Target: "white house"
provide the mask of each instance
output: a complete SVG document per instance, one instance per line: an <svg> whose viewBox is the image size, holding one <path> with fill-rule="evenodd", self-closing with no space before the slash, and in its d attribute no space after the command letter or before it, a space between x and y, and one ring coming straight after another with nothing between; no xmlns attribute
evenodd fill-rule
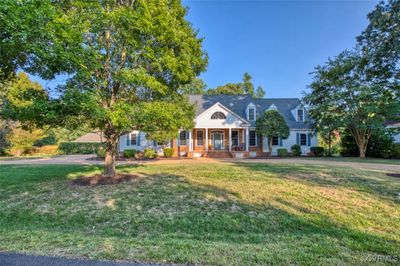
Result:
<svg viewBox="0 0 400 266"><path fill-rule="evenodd" d="M174 156L203 157L261 157L269 154L267 139L257 135L255 131L255 120L264 112L272 109L279 112L285 119L290 129L290 135L287 139L273 138L272 155L276 155L279 148L286 148L289 152L292 145L299 144L304 155L310 152L310 147L317 145L317 137L311 129L307 111L302 105L300 100L296 98L268 99L255 99L247 95L189 95L189 101L196 106L195 128L187 131L182 130L177 134L177 138L170 141L169 145L174 149ZM147 147L155 148L161 151L162 147L153 141L147 141L145 132L132 131L131 133L121 136L119 142L119 151L130 149L142 150Z"/></svg>

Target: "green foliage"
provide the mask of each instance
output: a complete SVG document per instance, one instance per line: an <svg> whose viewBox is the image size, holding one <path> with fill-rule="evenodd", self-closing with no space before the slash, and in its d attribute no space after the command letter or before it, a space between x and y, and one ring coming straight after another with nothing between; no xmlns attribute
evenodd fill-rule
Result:
<svg viewBox="0 0 400 266"><path fill-rule="evenodd" d="M163 149L164 156L167 158L171 158L172 157L174 152L173 148L167 148L169 147Z"/></svg>
<svg viewBox="0 0 400 266"><path fill-rule="evenodd" d="M278 148L277 151L279 157L287 157L288 155L288 150L285 148Z"/></svg>
<svg viewBox="0 0 400 266"><path fill-rule="evenodd" d="M6 139L9 144L7 151L8 153L13 155L18 156L29 154L33 151L33 147L36 142L46 136L44 131L40 129L25 130L17 124L15 124L12 129L12 130L7 133Z"/></svg>
<svg viewBox="0 0 400 266"><path fill-rule="evenodd" d="M393 139L390 132L380 129L382 130L374 130L371 135L370 140L367 147L366 154L367 157L380 158L396 158L396 146L393 141ZM351 135L348 130L345 130L341 137L341 144L342 148L341 151L341 155L347 157L352 157L359 156L359 151L356 143L354 139Z"/></svg>
<svg viewBox="0 0 400 266"><path fill-rule="evenodd" d="M214 95L218 95L222 94L227 95L239 95L244 94L252 96L254 98L262 98L265 96L265 92L260 85L259 87L258 85L256 93L254 91L254 86L251 80L252 78L250 74L248 73L244 73L243 78L243 82L241 83L228 83L224 85L220 86L217 87L213 89L209 89L206 94Z"/></svg>
<svg viewBox="0 0 400 266"><path fill-rule="evenodd" d="M265 92L261 86L258 86L255 94L254 97L255 98L261 99L265 97Z"/></svg>
<svg viewBox="0 0 400 266"><path fill-rule="evenodd" d="M314 155L314 156L321 157L324 155L324 147L318 146L314 146L316 147L311 147L310 150Z"/></svg>
<svg viewBox="0 0 400 266"><path fill-rule="evenodd" d="M102 147L100 147L96 150L96 154L98 158L105 158L106 154L106 149Z"/></svg>
<svg viewBox="0 0 400 266"><path fill-rule="evenodd" d="M302 152L301 150L301 146L297 144L295 144L291 146L291 151L293 156L301 156Z"/></svg>
<svg viewBox="0 0 400 266"><path fill-rule="evenodd" d="M153 159L157 157L158 157L158 156L157 152L153 149L149 148L145 148L143 153L143 157L146 159Z"/></svg>
<svg viewBox="0 0 400 266"><path fill-rule="evenodd" d="M62 153L67 154L95 154L100 147L105 148L105 144L101 143L94 143L74 142L63 142L59 144L59 148Z"/></svg>
<svg viewBox="0 0 400 266"><path fill-rule="evenodd" d="M278 111L274 110L269 110L264 112L261 116L257 118L256 123L256 130L257 134L268 138L268 142L269 152L272 148L272 141L273 137L279 137L285 140L289 136L290 130L284 118Z"/></svg>
<svg viewBox="0 0 400 266"><path fill-rule="evenodd" d="M239 83L227 83L229 84L222 85L217 87L213 89L209 89L207 92L208 94L213 95L221 95L219 94L228 95L237 95L244 94L245 92L243 88L243 84Z"/></svg>
<svg viewBox="0 0 400 266"><path fill-rule="evenodd" d="M134 158L138 152L137 150L133 149L125 149L123 152L123 156L126 158Z"/></svg>
<svg viewBox="0 0 400 266"><path fill-rule="evenodd" d="M365 157L371 132L381 127L384 121L389 120L400 112L400 95L399 91L400 83L400 64L400 32L395 25L400 25L400 1L381 1L368 16L369 24L366 29L358 38L357 47L351 51L346 50L333 59L329 59L324 65L315 67L314 79L310 87L312 91L303 99L310 107L310 114L319 128L327 127L327 133L339 128L347 128L358 146L360 157Z"/></svg>
<svg viewBox="0 0 400 266"><path fill-rule="evenodd" d="M200 78L195 78L191 83L184 85L180 87L179 92L182 94L188 95L191 94L205 94L207 90L207 86L204 81L204 80Z"/></svg>
<svg viewBox="0 0 400 266"><path fill-rule="evenodd" d="M66 75L67 81L63 86L59 86L60 95L59 99L51 99L46 95L36 95L32 105L20 111L11 112L18 121L39 125L68 126L74 128L84 125L103 131L108 147L116 153L117 138L122 134L134 128L143 129L149 127L154 139L163 139L182 128L193 122L194 112L185 112L179 108L189 106L180 95L181 86L191 83L207 66L207 55L202 49L202 39L197 36L197 32L185 18L187 11L178 0L169 1L149 0L121 1L95 1L77 0L73 1L25 0L18 1L6 0L0 6L0 34L5 41L0 43L1 57L1 71L12 72L18 69L35 74L46 80L50 80L60 73ZM169 111L174 104L179 114L163 124L153 122L162 116L163 103ZM109 176L115 176L115 165L107 164L105 174ZM152 115L146 110L158 110Z"/></svg>
<svg viewBox="0 0 400 266"><path fill-rule="evenodd" d="M395 143L393 147L392 158L399 159L400 159L400 143Z"/></svg>

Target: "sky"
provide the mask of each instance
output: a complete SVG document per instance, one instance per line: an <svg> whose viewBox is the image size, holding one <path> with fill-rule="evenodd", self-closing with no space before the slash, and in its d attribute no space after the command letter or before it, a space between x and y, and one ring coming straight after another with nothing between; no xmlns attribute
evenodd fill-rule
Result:
<svg viewBox="0 0 400 266"><path fill-rule="evenodd" d="M207 69L201 76L210 89L228 83L242 82L243 73L248 72L253 78L253 83L256 87L260 84L266 92L266 98L290 98L301 97L312 79L311 73L317 64L323 64L330 57L334 57L342 51L353 47L356 43L355 38L364 30L368 23L367 15L376 5L378 1L313 1L221 0L183 0L183 4L189 8L187 18L198 32L199 37L204 38L203 47L209 57L209 63ZM31 76L33 80L38 81L46 88L53 88L59 84L65 83L67 77L60 75L56 80L44 81L37 77Z"/></svg>
<svg viewBox="0 0 400 266"><path fill-rule="evenodd" d="M353 47L356 43L355 38L364 30L368 23L367 15L376 5L378 1L288 1L202 0L184 0L183 4L189 8L187 18L199 32L199 36L204 38L203 47L209 57L209 63L206 72L201 75L207 85L211 88L231 82L240 82L244 72L248 72L252 75L254 86L261 85L266 92L266 98L287 98L300 97L312 80L311 72L317 64L322 64L330 57L334 57L342 51Z"/></svg>

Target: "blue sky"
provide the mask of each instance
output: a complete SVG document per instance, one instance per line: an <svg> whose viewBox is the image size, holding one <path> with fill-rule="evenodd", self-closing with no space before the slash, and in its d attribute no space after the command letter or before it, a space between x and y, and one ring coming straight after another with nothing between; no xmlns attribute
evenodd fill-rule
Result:
<svg viewBox="0 0 400 266"><path fill-rule="evenodd" d="M189 6L189 12L187 18L199 32L200 36L205 38L203 47L209 54L209 64L206 72L201 75L210 88L230 82L240 82L244 72L249 72L253 77L253 84L263 86L267 98L290 97L301 97L302 93L311 80L310 74L316 65L324 63L328 58L336 55L345 49L355 46L355 37L361 33L368 23L366 16L374 7L378 1L237 1L220 1L183 0L184 5Z"/></svg>

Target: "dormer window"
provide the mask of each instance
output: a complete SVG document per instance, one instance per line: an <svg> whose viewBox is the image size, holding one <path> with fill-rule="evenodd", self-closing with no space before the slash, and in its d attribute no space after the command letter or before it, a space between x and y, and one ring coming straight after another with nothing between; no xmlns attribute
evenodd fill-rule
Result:
<svg viewBox="0 0 400 266"><path fill-rule="evenodd" d="M226 119L225 113L224 115L222 112L216 112L212 114L211 119L215 120L220 119Z"/></svg>
<svg viewBox="0 0 400 266"><path fill-rule="evenodd" d="M253 107L249 107L248 111L249 111L248 117L249 121L254 121L255 119L255 108Z"/></svg>
<svg viewBox="0 0 400 266"><path fill-rule="evenodd" d="M267 111L272 110L277 111L277 107L273 104L267 109Z"/></svg>
<svg viewBox="0 0 400 266"><path fill-rule="evenodd" d="M297 121L299 122L303 122L304 120L304 110L302 109L298 109L297 112Z"/></svg>

